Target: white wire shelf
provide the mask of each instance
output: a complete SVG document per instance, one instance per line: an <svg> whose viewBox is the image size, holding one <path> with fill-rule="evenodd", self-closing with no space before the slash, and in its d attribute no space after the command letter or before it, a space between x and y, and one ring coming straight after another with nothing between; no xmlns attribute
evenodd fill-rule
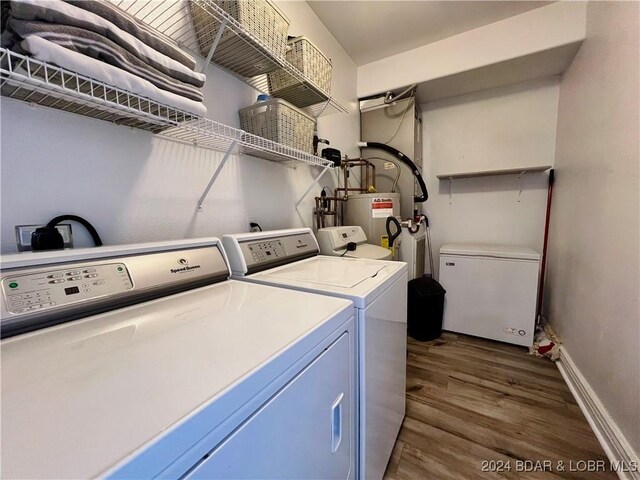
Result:
<svg viewBox="0 0 640 480"><path fill-rule="evenodd" d="M204 202L210 191L229 159L232 153L241 153L265 159L273 162L289 164L305 164L322 168L321 172L305 192L296 204L296 209L321 176L327 171L334 166L333 162L287 146L250 134L238 129L207 119L201 119L192 121L164 131L159 136L175 141L193 144L200 147L223 151L225 155L215 169L209 182L197 203L197 211L202 211Z"/></svg>
<svg viewBox="0 0 640 480"><path fill-rule="evenodd" d="M270 94L267 74L256 74L257 71L264 71L265 66L280 69L292 78L292 83L298 84L296 92L301 104L312 105L302 109L314 117L335 113L348 113L348 109L331 97L282 56L275 53L261 40L211 0L173 0L169 1L147 0L110 0L116 5L176 43L196 55L212 61L222 68L262 93ZM199 29L195 29L189 2L210 18L206 23L199 22ZM219 31L221 27L234 36L234 40L217 43ZM205 46L214 45L212 52L207 50Z"/></svg>
<svg viewBox="0 0 640 480"><path fill-rule="evenodd" d="M0 91L3 96L43 106L153 132L169 139L192 143L204 148L227 151L233 143L234 151L281 163L301 163L324 167L334 165L330 161L211 120L202 118L104 83L0 47Z"/></svg>
<svg viewBox="0 0 640 480"><path fill-rule="evenodd" d="M159 136L178 141L192 144L205 148L228 152L241 153L261 158L278 163L301 164L323 167L333 167L333 162L297 149L284 145L208 119L201 119L183 123L179 126L165 130Z"/></svg>
<svg viewBox="0 0 640 480"><path fill-rule="evenodd" d="M2 96L98 119L158 133L168 128L199 118L192 114L70 71L17 53L0 47L0 92Z"/></svg>

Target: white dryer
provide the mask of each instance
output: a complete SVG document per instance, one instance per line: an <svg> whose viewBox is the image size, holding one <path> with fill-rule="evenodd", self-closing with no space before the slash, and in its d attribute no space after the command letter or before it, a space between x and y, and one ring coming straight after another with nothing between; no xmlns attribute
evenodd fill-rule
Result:
<svg viewBox="0 0 640 480"><path fill-rule="evenodd" d="M1 407L2 478L318 478L355 478L355 328L353 304L347 300L227 280L229 273L224 254L216 238L126 246L9 255L2 258L1 301L2 324Z"/></svg>
<svg viewBox="0 0 640 480"><path fill-rule="evenodd" d="M232 277L250 282L348 299L354 302L357 312L359 375L359 390L358 477L365 479L382 479L386 467L405 413L407 286L407 263L318 255L319 248L312 231L308 228L296 229L222 236L222 240L232 271Z"/></svg>

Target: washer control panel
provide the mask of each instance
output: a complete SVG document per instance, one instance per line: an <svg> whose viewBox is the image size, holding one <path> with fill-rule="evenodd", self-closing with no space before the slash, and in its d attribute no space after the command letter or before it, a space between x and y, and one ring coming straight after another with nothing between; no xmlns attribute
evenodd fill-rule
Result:
<svg viewBox="0 0 640 480"><path fill-rule="evenodd" d="M254 243L248 245L248 249L251 254L254 261L258 263L284 257L286 253L280 240L276 240L274 241L267 241Z"/></svg>
<svg viewBox="0 0 640 480"><path fill-rule="evenodd" d="M2 291L7 310L12 313L19 314L57 307L94 299L100 297L133 289L133 283L125 263L110 263L97 265L88 265L72 268L63 268L21 275L6 276L2 280Z"/></svg>

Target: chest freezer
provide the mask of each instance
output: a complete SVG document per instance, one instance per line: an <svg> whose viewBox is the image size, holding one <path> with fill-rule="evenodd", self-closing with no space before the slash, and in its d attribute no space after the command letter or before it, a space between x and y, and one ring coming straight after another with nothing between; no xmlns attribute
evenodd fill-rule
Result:
<svg viewBox="0 0 640 480"><path fill-rule="evenodd" d="M540 254L530 248L496 245L458 244L444 244L440 250L440 282L446 291L443 326L445 330L491 339L523 346L529 346L533 343L538 282L540 265Z"/></svg>

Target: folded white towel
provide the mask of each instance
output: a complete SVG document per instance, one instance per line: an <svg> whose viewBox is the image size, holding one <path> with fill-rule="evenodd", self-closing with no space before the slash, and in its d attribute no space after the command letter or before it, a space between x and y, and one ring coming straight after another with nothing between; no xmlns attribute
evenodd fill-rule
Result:
<svg viewBox="0 0 640 480"><path fill-rule="evenodd" d="M206 115L207 109L203 104L158 88L146 80L111 65L65 48L35 35L29 35L20 44L22 48L28 52L36 59L44 62L51 63L63 68L125 90L148 98L169 106L200 116Z"/></svg>
<svg viewBox="0 0 640 480"><path fill-rule="evenodd" d="M95 14L59 0L11 0L11 14L16 18L23 20L33 20L73 26L86 29L100 34L113 41L153 67L174 78L201 87L206 79L206 75L195 72L179 62L165 55L150 47L132 35L105 19Z"/></svg>

